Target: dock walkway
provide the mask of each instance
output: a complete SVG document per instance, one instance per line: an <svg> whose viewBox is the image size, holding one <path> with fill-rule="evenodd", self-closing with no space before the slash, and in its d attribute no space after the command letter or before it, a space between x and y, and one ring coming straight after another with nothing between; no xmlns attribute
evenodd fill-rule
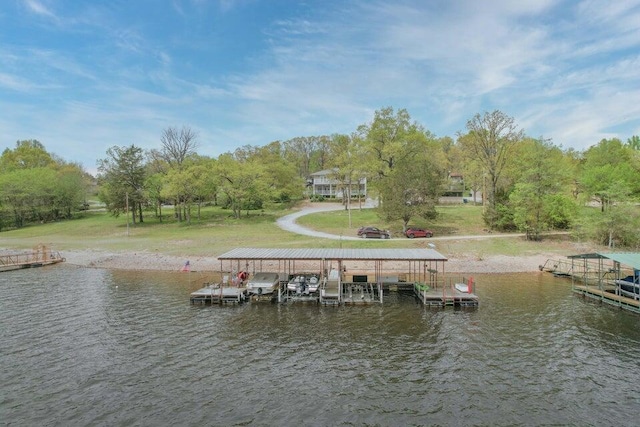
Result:
<svg viewBox="0 0 640 427"><path fill-rule="evenodd" d="M65 260L58 252L50 250L42 246L28 252L0 255L0 272L29 268L39 267L64 262Z"/></svg>
<svg viewBox="0 0 640 427"><path fill-rule="evenodd" d="M209 284L204 287L191 293L190 301L193 304L197 303L202 304L226 304L224 303L238 304L242 303L247 299L245 287L229 286L218 284Z"/></svg>
<svg viewBox="0 0 640 427"><path fill-rule="evenodd" d="M540 270L549 272L558 277L565 277L572 279L572 291L588 298L630 311L640 313L640 295L637 283L640 276L640 253L588 253L568 256L566 260L548 260L545 264L540 266ZM624 285L635 286L636 291L632 293L625 292ZM621 280L626 277L636 278L634 282L628 282Z"/></svg>

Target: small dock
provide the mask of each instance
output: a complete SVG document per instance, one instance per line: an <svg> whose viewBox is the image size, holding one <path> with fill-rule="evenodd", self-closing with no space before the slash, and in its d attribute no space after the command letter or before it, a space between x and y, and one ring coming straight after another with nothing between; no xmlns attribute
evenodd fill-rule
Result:
<svg viewBox="0 0 640 427"><path fill-rule="evenodd" d="M414 291L417 297L425 306L438 307L445 307L449 306L456 307L478 307L479 303L479 297L473 293L471 285L472 279L462 281L465 286L458 286L453 282L438 288L433 288L423 283L418 283L414 284ZM464 289L465 291L459 290Z"/></svg>
<svg viewBox="0 0 640 427"><path fill-rule="evenodd" d="M46 246L41 245L35 248L30 252L17 253L0 255L0 272L22 269L40 267L48 265L60 263L66 260L56 251L49 250Z"/></svg>
<svg viewBox="0 0 640 427"><path fill-rule="evenodd" d="M638 282L640 275L640 253L588 253L568 256L566 260L548 260L545 264L540 266L540 270L549 272L558 277L565 277L571 279L573 292L586 298L640 314L640 286ZM631 278L631 281L624 280Z"/></svg>
<svg viewBox="0 0 640 427"><path fill-rule="evenodd" d="M241 304L247 300L246 288L242 287L220 284L208 284L204 287L191 293L190 300L191 304Z"/></svg>

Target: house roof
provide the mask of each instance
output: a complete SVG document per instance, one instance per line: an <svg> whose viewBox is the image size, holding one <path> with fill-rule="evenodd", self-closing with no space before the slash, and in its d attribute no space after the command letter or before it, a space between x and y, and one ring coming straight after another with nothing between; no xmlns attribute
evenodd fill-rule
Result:
<svg viewBox="0 0 640 427"><path fill-rule="evenodd" d="M336 172L336 169L326 169L317 172L311 173L310 176L323 176L331 174Z"/></svg>

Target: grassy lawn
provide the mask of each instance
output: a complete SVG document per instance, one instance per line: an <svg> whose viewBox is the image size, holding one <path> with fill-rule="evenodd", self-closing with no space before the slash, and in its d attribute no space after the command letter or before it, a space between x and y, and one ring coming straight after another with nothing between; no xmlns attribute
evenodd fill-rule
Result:
<svg viewBox="0 0 640 427"><path fill-rule="evenodd" d="M164 209L162 223L150 213L146 213L144 224L128 225L124 216L116 218L105 212L84 212L78 219L53 223L33 225L21 229L0 232L0 247L16 249L29 249L43 243L55 250L100 250L116 252L126 251L135 252L142 251L163 253L168 255L215 256L237 247L346 248L425 248L430 239L393 239L389 241L374 239L345 240L316 238L283 231L276 224L276 218L294 211L276 209L244 213L241 219L232 218L230 211L215 207L207 207L202 210L200 219L195 218L194 210L191 225L175 220L172 209ZM433 240L438 250L451 256L466 254L480 258L495 254L513 255L555 251L566 254L567 239L547 239L543 242L527 242L521 237L478 239ZM373 209L353 209L350 214L344 210L306 215L298 219L298 223L313 229L343 236L355 236L357 228L362 225L373 225L391 230L393 237L401 237L401 224L386 224L380 221ZM439 236L488 235L483 230L482 207L465 205L438 207L439 217L436 221L415 221L412 225L430 228Z"/></svg>
<svg viewBox="0 0 640 427"><path fill-rule="evenodd" d="M374 209L360 209L354 208L350 213L345 210L330 212L317 213L304 216L299 219L298 223L309 228L334 234L349 236L355 236L358 227L368 225L390 230L393 237L400 237L402 233L402 226L401 222L393 223L385 223L379 219ZM434 236L455 235L470 235L483 234L484 224L482 220L482 207L469 205L438 206L438 218L434 221L417 219L409 225L427 228L434 231Z"/></svg>

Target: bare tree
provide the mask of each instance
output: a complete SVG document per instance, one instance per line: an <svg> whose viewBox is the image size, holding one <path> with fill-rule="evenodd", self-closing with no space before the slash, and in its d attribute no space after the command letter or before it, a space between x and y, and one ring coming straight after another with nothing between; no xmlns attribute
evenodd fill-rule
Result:
<svg viewBox="0 0 640 427"><path fill-rule="evenodd" d="M161 153L162 158L172 167L180 167L184 161L189 155L194 154L198 144L197 140L198 134L188 126L184 126L179 130L174 127L169 127L164 130L161 137L162 148Z"/></svg>

